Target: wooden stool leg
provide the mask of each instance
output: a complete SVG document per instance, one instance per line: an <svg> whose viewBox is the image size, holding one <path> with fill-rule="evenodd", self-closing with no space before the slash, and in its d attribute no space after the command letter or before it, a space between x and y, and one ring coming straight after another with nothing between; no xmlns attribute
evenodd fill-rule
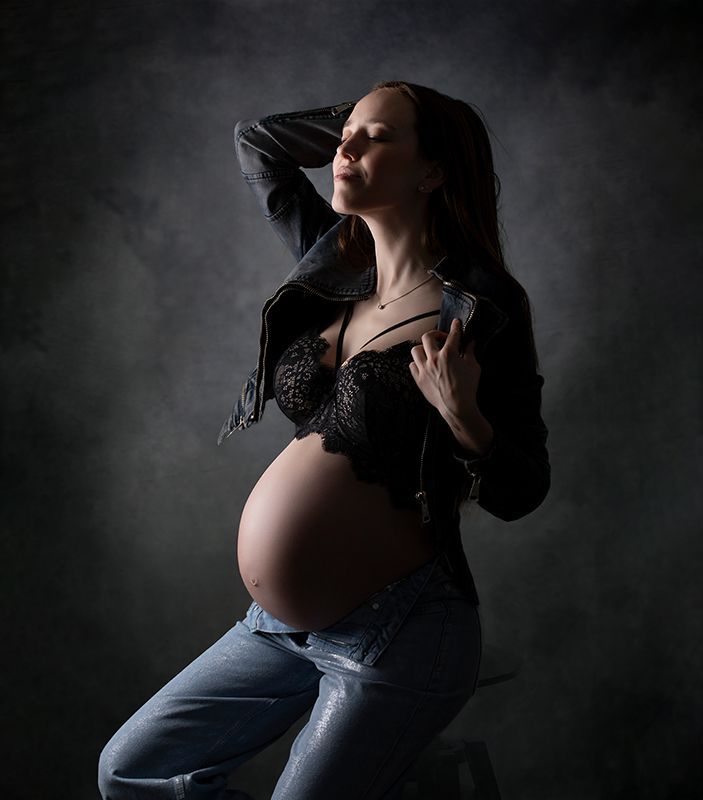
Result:
<svg viewBox="0 0 703 800"><path fill-rule="evenodd" d="M464 741L465 752L476 791L476 800L502 800L485 741Z"/></svg>

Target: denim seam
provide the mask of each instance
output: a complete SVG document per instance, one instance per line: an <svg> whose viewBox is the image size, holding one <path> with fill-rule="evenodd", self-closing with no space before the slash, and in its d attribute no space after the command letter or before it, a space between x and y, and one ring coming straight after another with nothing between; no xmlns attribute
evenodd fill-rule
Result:
<svg viewBox="0 0 703 800"><path fill-rule="evenodd" d="M286 200L281 207L271 214L265 214L264 217L268 222L274 222L285 216L291 206L295 200L299 202L304 199L301 195L301 192L304 188L304 184L301 185L294 188L291 194ZM264 178L258 177L251 181L248 175L245 177L251 183ZM327 206L331 208L331 205L325 200ZM267 173L267 177L273 174L271 173Z"/></svg>
<svg viewBox="0 0 703 800"><path fill-rule="evenodd" d="M294 201L299 201L302 199L299 194L299 192L302 187L297 187L291 194L290 196L280 208L271 215L265 215L265 217L269 222L276 221L280 218L286 215Z"/></svg>
<svg viewBox="0 0 703 800"><path fill-rule="evenodd" d="M285 632L255 631L257 635L268 642L272 646L285 652L303 661L309 662L313 660L302 652L292 651L291 649L280 643L276 638L290 635Z"/></svg>
<svg viewBox="0 0 703 800"><path fill-rule="evenodd" d="M367 797L370 791L375 787L378 777L388 762L391 756L395 751L399 743L405 735L410 727L417 713L418 709L426 696L420 695L414 705L410 713L405 725L396 737L392 745L388 750L384 759L380 764L367 787L361 798Z"/></svg>
<svg viewBox="0 0 703 800"><path fill-rule="evenodd" d="M208 755L214 751L217 747L230 737L233 732L247 724L254 718L268 711L277 702L279 698L266 698L267 704L265 708L255 708L249 715L240 717L221 737L214 742L208 750L203 752L203 755ZM264 700L264 698L257 698L260 700Z"/></svg>
<svg viewBox="0 0 703 800"><path fill-rule="evenodd" d="M372 618L367 624L362 632L359 636L359 643L350 652L348 649L350 644L329 638L325 638L323 631L309 631L308 633L313 635L318 643L311 645L319 648L324 651L337 653L353 659L361 652L364 645L364 641L374 622ZM362 659L366 657L367 653L362 652Z"/></svg>
<svg viewBox="0 0 703 800"><path fill-rule="evenodd" d="M394 638L408 617L411 611L418 601L420 596L424 590L435 571L439 557L437 555L433 560L432 565L422 582L421 586L414 591L414 595L412 601L408 606L403 615L394 625L394 631L390 637ZM365 660L374 649L373 642L367 645L366 650L363 654L362 660ZM364 637L361 637L359 645L355 650L354 654L364 646ZM382 652L390 643L390 639L380 648ZM389 585L394 586L402 582L403 578ZM365 636L372 624L371 621L363 635ZM381 655L380 651L375 657L374 662Z"/></svg>
<svg viewBox="0 0 703 800"><path fill-rule="evenodd" d="M407 721L405 726L396 738L392 746L388 751L384 760L380 765L362 798L368 796L369 792L375 785L379 775L396 749L399 742L403 737L412 723L422 703L426 701L428 697L431 697L431 692L429 686L435 676L438 654L433 665L428 682L427 686L417 700ZM442 652L444 648L446 624L449 613L448 604L442 600L446 611L442 627L439 652Z"/></svg>
<svg viewBox="0 0 703 800"><path fill-rule="evenodd" d="M446 661L447 638L446 635L447 625L451 612L449 605L445 600L441 600L445 610L439 644L435 659L426 684L424 691L430 693L432 692L431 686L436 679L439 669Z"/></svg>
<svg viewBox="0 0 703 800"><path fill-rule="evenodd" d="M328 119L332 120L336 118L336 114L329 113L325 114L310 114L306 115L294 114L289 114L271 115L255 122L254 124L240 131L237 136L235 142L238 143L242 136L260 127L265 123L293 121L300 120L313 120L318 119L323 120Z"/></svg>
<svg viewBox="0 0 703 800"><path fill-rule="evenodd" d="M481 621L478 607L475 607L479 633L479 654L472 694L475 694L478 688L479 675L483 652L483 635Z"/></svg>
<svg viewBox="0 0 703 800"><path fill-rule="evenodd" d="M389 596L385 601L389 605L380 612L373 614L357 635L358 642L335 641L332 637L326 637L324 630L307 632L315 639L310 644L323 652L337 654L371 666L390 643L409 615L431 578L435 575L439 556L435 557L425 565L427 573L421 580L410 583L406 590L413 595L409 604L406 597ZM393 588L407 581L407 576L395 581L366 598L362 604L372 607L374 599L387 594L389 588ZM256 632L271 634L280 632L261 631ZM407 605L400 617L398 611ZM379 622L379 616L384 620L386 624ZM256 624L261 613L257 614Z"/></svg>

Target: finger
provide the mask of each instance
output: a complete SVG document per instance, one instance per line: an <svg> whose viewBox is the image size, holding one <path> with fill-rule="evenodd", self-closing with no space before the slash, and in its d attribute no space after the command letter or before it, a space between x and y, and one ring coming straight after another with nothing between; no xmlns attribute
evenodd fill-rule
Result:
<svg viewBox="0 0 703 800"><path fill-rule="evenodd" d="M428 352L435 350L441 350L445 342L448 335L446 332L435 330L427 331L421 336L422 347L426 347Z"/></svg>
<svg viewBox="0 0 703 800"><path fill-rule="evenodd" d="M447 355L461 355L462 332L461 321L459 318L454 318L451 323L449 332L446 336L445 345L447 345Z"/></svg>
<svg viewBox="0 0 703 800"><path fill-rule="evenodd" d="M461 320L458 318L453 318L447 340L450 350L459 351L462 335L462 329Z"/></svg>
<svg viewBox="0 0 703 800"><path fill-rule="evenodd" d="M424 347L424 344L419 344L414 346L410 349L410 353L413 359L413 363L417 365L427 359Z"/></svg>

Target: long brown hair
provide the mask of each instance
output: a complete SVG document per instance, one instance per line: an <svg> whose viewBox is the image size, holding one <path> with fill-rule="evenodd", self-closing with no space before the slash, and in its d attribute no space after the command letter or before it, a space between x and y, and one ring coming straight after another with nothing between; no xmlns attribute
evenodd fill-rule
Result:
<svg viewBox="0 0 703 800"><path fill-rule="evenodd" d="M385 88L397 90L410 98L414 105L420 152L424 158L439 161L446 166L444 183L429 195L427 223L422 233L423 246L438 257L446 254L456 257L459 264L468 258L479 262L489 269L507 274L519 292L522 310L528 323L531 348L536 364L538 363L532 330L532 313L528 297L523 288L509 272L504 260L498 220L498 201L500 194L500 181L494 170L492 151L487 128L480 110L471 104L448 96L426 86L400 81L381 81L374 84L371 91ZM366 269L374 263L375 253L374 240L364 219L351 213L341 223L338 238L339 253L354 266Z"/></svg>

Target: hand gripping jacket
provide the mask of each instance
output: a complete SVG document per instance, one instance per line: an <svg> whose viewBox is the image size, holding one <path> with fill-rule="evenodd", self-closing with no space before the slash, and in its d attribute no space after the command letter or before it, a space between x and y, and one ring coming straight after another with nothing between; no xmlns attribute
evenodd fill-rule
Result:
<svg viewBox="0 0 703 800"><path fill-rule="evenodd" d="M463 342L473 337L481 374L477 392L478 407L495 430L491 449L480 458L462 449L436 408L429 406L418 470L417 498L424 522L445 554L446 565L469 598L478 605L478 596L460 539L460 492L470 489L470 500L503 521L517 520L538 508L550 489L550 464L546 444L548 432L541 416L541 390L545 379L538 374L529 333L514 278L491 271L470 259L445 256L432 271L442 282L443 296L437 329L448 332L453 318L461 319ZM261 420L266 402L274 397L272 373L281 353L312 323L330 316L335 303L368 298L376 289L376 267L353 269L339 256L336 239L343 217L333 210L300 168L321 168L332 162L346 121L355 101L310 110L270 115L259 120L242 120L235 125L235 147L242 174L253 191L267 219L298 263L262 308L258 359L220 431L218 445L235 431L247 428Z"/></svg>

